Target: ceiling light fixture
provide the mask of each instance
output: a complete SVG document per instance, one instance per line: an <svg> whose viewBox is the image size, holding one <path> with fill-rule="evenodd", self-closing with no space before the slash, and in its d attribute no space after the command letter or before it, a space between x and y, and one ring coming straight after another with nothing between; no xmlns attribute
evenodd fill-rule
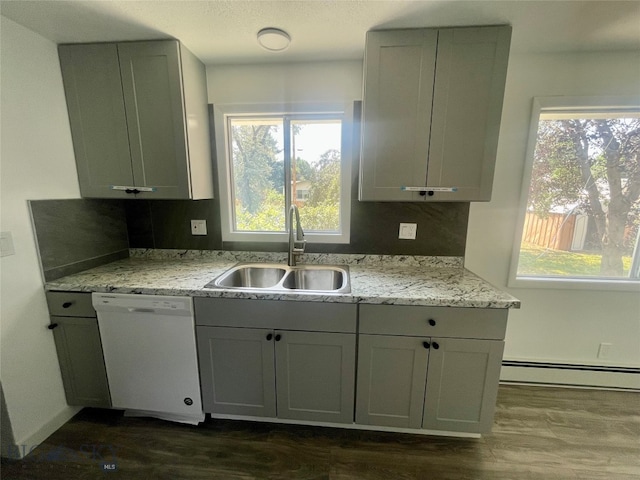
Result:
<svg viewBox="0 0 640 480"><path fill-rule="evenodd" d="M276 28L263 28L257 34L257 40L260 45L267 50L272 51L282 51L289 47L291 39L288 33L283 30Z"/></svg>

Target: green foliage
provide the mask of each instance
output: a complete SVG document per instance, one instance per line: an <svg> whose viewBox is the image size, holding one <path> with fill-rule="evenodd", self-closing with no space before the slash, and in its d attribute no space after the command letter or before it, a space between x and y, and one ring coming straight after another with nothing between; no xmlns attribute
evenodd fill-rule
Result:
<svg viewBox="0 0 640 480"><path fill-rule="evenodd" d="M273 190L268 190L258 210L254 212L251 212L240 204L236 203L236 228L241 231L273 231L280 232L285 231L285 224L284 195Z"/></svg>
<svg viewBox="0 0 640 480"><path fill-rule="evenodd" d="M272 180L272 173L278 151L276 139L272 136L276 127L271 125L234 125L232 129L233 147L233 170L236 200L240 200L243 209L251 213L256 213L264 202L266 193L273 187Z"/></svg>
<svg viewBox="0 0 640 480"><path fill-rule="evenodd" d="M248 124L232 125L233 153L233 178L235 189L235 228L240 231L267 231L280 232L285 231L286 210L285 206L284 163L278 160L278 126L266 124ZM327 150L317 162L311 163L302 158L295 158L296 181L310 181L310 197L305 201L296 202L300 208L301 222L305 231L337 231L340 227L340 197L341 163L340 152L336 150ZM304 125L291 124L294 135L300 132Z"/></svg>

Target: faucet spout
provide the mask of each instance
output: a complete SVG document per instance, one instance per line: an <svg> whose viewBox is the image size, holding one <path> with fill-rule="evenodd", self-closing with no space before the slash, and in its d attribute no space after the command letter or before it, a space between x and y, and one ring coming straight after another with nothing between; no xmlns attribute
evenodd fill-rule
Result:
<svg viewBox="0 0 640 480"><path fill-rule="evenodd" d="M296 266L297 258L304 253L306 240L304 238L304 232L301 226L300 221L298 207L294 204L292 204L289 210L289 237L288 260L288 266ZM295 228L294 225L294 219L295 221Z"/></svg>

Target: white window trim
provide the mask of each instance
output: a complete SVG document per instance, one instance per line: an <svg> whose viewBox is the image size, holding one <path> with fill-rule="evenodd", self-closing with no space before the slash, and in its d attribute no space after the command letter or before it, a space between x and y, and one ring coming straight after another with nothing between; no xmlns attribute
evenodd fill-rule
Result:
<svg viewBox="0 0 640 480"><path fill-rule="evenodd" d="M230 203L231 177L227 155L229 151L228 117L242 115L258 115L333 114L342 117L341 173L340 216L341 231L337 233L327 233L305 232L305 239L310 243L348 244L350 239L351 187L352 182L351 171L353 132L353 104L341 102L327 103L245 104L214 104L214 124L219 190L222 240L229 242L288 242L288 234L284 232L233 232L233 217Z"/></svg>
<svg viewBox="0 0 640 480"><path fill-rule="evenodd" d="M598 109L608 112L636 110L640 107L640 95L634 96L602 96L592 97L570 96L534 97L533 103L526 154L518 216L514 238L508 282L508 286L512 288L531 288L554 289L628 291L640 291L640 279L610 278L570 278L534 276L517 276L517 270L526 212L529 188L531 181L535 149L537 141L538 124L541 113L565 112L569 111L577 113L588 112Z"/></svg>

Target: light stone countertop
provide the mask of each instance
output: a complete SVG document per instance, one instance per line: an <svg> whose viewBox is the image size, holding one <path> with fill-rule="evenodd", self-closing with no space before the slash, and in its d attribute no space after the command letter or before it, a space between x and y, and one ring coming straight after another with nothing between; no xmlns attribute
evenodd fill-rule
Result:
<svg viewBox="0 0 640 480"><path fill-rule="evenodd" d="M351 281L351 294L323 295L304 293L243 291L228 289L204 289L205 285L239 262L272 262L286 264L286 253L158 250L131 249L129 258L47 282L45 286L46 290L89 292L102 292L253 299L411 305L487 308L520 308L520 301L490 284L462 266L463 257L429 257L373 255L305 254L300 263L339 264L349 266Z"/></svg>

